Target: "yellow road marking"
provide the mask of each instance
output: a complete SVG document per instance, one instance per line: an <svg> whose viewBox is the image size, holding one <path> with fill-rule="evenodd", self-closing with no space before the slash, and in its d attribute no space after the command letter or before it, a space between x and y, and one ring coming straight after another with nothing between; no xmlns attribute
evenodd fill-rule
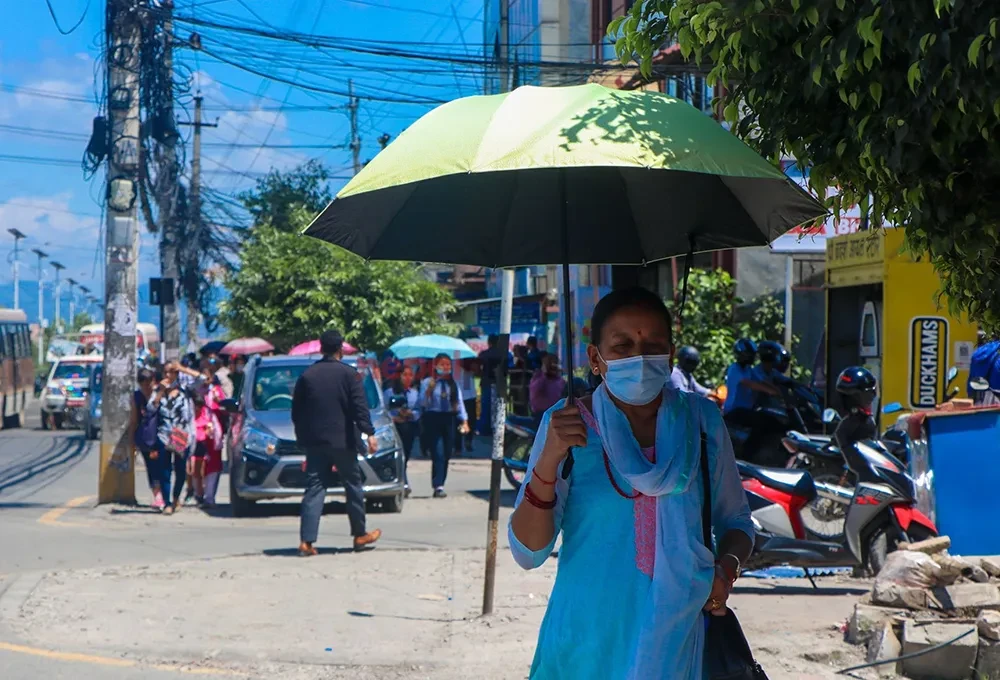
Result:
<svg viewBox="0 0 1000 680"><path fill-rule="evenodd" d="M228 669L203 667L191 667L174 664L144 664L133 660L78 653L56 651L0 642L0 650L39 657L54 660L110 667L137 668L144 667L159 671L172 672L189 675L211 675L233 677L245 677L245 675Z"/></svg>
<svg viewBox="0 0 1000 680"><path fill-rule="evenodd" d="M51 526L70 526L70 525L60 522L59 518L71 509L81 506L94 499L94 496L90 495L75 498L56 508L49 510L38 519L39 523Z"/></svg>

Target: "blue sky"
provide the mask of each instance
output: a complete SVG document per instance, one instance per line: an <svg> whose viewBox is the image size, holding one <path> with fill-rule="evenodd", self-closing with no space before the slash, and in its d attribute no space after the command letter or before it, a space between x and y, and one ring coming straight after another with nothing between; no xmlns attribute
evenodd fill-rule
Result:
<svg viewBox="0 0 1000 680"><path fill-rule="evenodd" d="M292 32L341 38L336 47L319 48L178 21L177 36L185 40L193 29L202 33L205 51L176 50L179 77L189 73L191 85L205 96L206 118L220 124L204 132L203 184L225 197L250 187L254 179L272 167L289 168L311 158L321 158L340 179L350 173L351 157L348 150L324 148L349 141L349 121L344 109L310 110L301 107L340 107L348 101L337 94L310 92L233 68L216 57L322 89L345 92L349 77L361 98L358 119L362 142L362 161L377 153L380 133L397 134L433 105L386 102L377 99L444 100L477 92L482 86L475 66L371 54L388 47L420 54L446 54L481 59L483 0L176 0L176 15L196 21L255 26L269 32ZM88 183L79 165L67 163L81 159L95 114L95 83L103 19L104 0L49 0L63 28L71 27L86 10L84 22L71 35L60 35L43 0L6 1L0 26L0 259L0 288L8 288L13 278L9 262L13 241L6 230L14 226L28 235L24 248L41 248L67 267L63 277L71 276L100 292L103 254L99 249L101 172ZM156 238L145 236L142 245L139 281L157 274ZM35 277L33 255L22 259L22 279ZM177 118L189 120L190 98L180 98Z"/></svg>

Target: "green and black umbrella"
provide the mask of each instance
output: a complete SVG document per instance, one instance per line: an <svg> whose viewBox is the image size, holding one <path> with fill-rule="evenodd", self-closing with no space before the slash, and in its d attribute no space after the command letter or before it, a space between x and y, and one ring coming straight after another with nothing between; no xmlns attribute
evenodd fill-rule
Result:
<svg viewBox="0 0 1000 680"><path fill-rule="evenodd" d="M554 264L613 264L640 265L693 252L766 245L792 228L826 214L821 205L776 168L702 112L675 98L649 91L621 91L591 84L569 87L522 87L506 94L462 98L439 106L418 120L356 175L304 232L372 260L408 260L500 267ZM563 295L568 299L568 276L564 267ZM572 373L572 352L567 350L567 367ZM572 347L567 327L566 350Z"/></svg>

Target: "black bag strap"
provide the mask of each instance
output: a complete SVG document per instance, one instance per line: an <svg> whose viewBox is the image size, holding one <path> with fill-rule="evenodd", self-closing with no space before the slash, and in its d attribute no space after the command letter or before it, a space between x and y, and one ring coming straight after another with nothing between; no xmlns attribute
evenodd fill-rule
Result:
<svg viewBox="0 0 1000 680"><path fill-rule="evenodd" d="M701 447L700 462L703 490L702 521L703 541L707 548L714 553L712 538L712 505L711 480L707 449L707 435L705 431L701 430L700 435Z"/></svg>

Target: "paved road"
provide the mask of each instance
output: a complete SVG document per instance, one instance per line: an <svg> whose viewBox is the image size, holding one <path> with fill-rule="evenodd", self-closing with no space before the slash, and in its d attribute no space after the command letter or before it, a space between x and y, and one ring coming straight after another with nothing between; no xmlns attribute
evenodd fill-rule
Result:
<svg viewBox="0 0 1000 680"><path fill-rule="evenodd" d="M30 421L26 429L0 431L0 559L0 591L19 576L30 572L134 564L157 564L227 555L285 554L297 547L298 505L293 503L263 503L252 518L236 519L229 517L226 479L220 485L220 507L209 515L191 507L170 518L150 512L149 507L95 506L99 462L96 444L86 441L79 431L46 432ZM430 498L430 463L423 459L412 461L410 471L414 492L401 514L370 514L369 525L383 528L386 548L468 548L485 546L489 462L483 458L489 444L485 441L477 444L477 458L454 460L448 483L450 498L440 500ZM130 667L101 660L47 655L16 648L19 640L0 624L0 666L3 678L95 678L182 677L190 672ZM350 545L348 523L339 505L333 503L321 527L320 545L342 547ZM141 468L136 485L140 503L149 502ZM513 500L510 489L505 494L506 506Z"/></svg>

